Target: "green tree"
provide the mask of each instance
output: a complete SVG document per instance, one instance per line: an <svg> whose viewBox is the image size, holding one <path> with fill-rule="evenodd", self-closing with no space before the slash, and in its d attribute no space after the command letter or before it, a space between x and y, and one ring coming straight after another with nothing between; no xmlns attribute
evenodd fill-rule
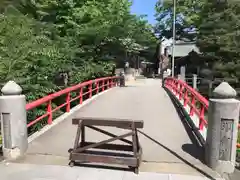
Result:
<svg viewBox="0 0 240 180"><path fill-rule="evenodd" d="M188 0L176 0L176 34L178 39L183 38L194 39L196 36L196 32L199 26L200 20L201 18L200 13L202 8L205 3L205 1L201 0L194 0L196 1ZM159 33L161 38L162 37L171 38L172 36L173 13L173 0L159 0L156 4L156 14L157 24L155 28L157 33Z"/></svg>
<svg viewBox="0 0 240 180"><path fill-rule="evenodd" d="M109 57L112 59L125 59L125 51L134 54L140 54L140 51L146 47L150 49L148 56L151 56L152 50L156 43L156 39L147 22L143 19L130 14L130 9L131 3L127 0L103 0L99 1L91 0L80 1L74 0L62 1L38 0L34 1L28 0L21 0L20 3L12 4L21 12L7 12L2 15L3 19L2 33L2 47L1 58L3 59L1 69L3 83L7 79L18 79L26 84L25 90L32 94L30 99L34 99L59 89L60 88L53 83L55 75L59 72L63 72L70 71L72 75L70 80L70 84L75 84L85 80L108 75L112 72L113 62L106 59ZM11 47L8 43L11 38L13 43L19 45ZM13 31L10 27L14 27ZM5 47L9 48L6 51Z"/></svg>
<svg viewBox="0 0 240 180"><path fill-rule="evenodd" d="M207 4L204 7L201 14L201 25L199 29L199 32L197 44L202 52L207 56L211 57L209 63L211 65L214 67L215 76L233 79L240 81L240 60L240 32L239 28L240 24L240 5L235 1L224 1L220 3L209 0Z"/></svg>

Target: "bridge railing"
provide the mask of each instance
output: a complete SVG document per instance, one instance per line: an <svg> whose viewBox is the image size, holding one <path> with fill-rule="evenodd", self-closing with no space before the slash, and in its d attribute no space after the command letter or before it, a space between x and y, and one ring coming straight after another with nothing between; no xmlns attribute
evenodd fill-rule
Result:
<svg viewBox="0 0 240 180"><path fill-rule="evenodd" d="M60 91L34 101L27 104L26 107L27 112L28 112L38 107L45 109L44 112L37 116L36 118L28 120L27 128L28 127L29 128L40 122L44 120L47 120L47 124L52 124L54 115L57 111L61 109L65 109L65 112L70 112L70 111L72 107L72 103L75 103L75 106L83 103L84 99L86 99L90 98L94 95L116 86L118 85L118 81L119 77L115 76L116 77L106 77L88 81L86 82L81 83L71 87L69 87ZM53 106L53 102L56 98L60 98L59 97L65 98L64 102L59 105L57 105ZM74 97L73 93L75 93Z"/></svg>
<svg viewBox="0 0 240 180"><path fill-rule="evenodd" d="M164 80L164 85L175 97L178 101L183 107L185 111L188 115L190 121L192 121L191 123L195 125L196 130L200 136L202 142L205 142L207 134L208 120L208 111L209 103L207 99L201 95L201 94L191 87L185 82L181 80L169 77ZM240 152L240 144L237 144L238 151ZM238 129L240 130L240 125L238 125Z"/></svg>

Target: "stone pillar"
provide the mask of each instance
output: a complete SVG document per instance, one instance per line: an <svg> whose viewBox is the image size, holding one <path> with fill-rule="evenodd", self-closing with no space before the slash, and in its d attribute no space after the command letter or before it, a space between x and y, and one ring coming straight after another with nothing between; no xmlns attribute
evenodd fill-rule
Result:
<svg viewBox="0 0 240 180"><path fill-rule="evenodd" d="M181 76L181 74L178 74L177 78L180 80L182 79Z"/></svg>
<svg viewBox="0 0 240 180"><path fill-rule="evenodd" d="M125 87L125 75L122 71L120 74L119 85L121 87Z"/></svg>
<svg viewBox="0 0 240 180"><path fill-rule="evenodd" d="M195 74L193 74L193 80L192 78L193 83L192 81L193 85L193 87L196 91L197 87L197 75Z"/></svg>
<svg viewBox="0 0 240 180"><path fill-rule="evenodd" d="M235 90L226 82L222 82L218 87L216 87L212 94L212 98L209 100L208 121L208 125L206 142L205 151L205 156L207 165L214 170L222 174L227 173L231 173L234 171L236 158L236 152L237 136L240 106L240 102L237 100L235 98L237 94Z"/></svg>
<svg viewBox="0 0 240 180"><path fill-rule="evenodd" d="M163 72L162 85L163 88L164 86L164 82L165 80L168 76L166 72Z"/></svg>
<svg viewBox="0 0 240 180"><path fill-rule="evenodd" d="M181 78L184 82L185 80L185 70L186 72L185 66L181 66L180 70Z"/></svg>
<svg viewBox="0 0 240 180"><path fill-rule="evenodd" d="M26 117L26 99L24 95L21 95L22 91L22 88L17 84L13 81L9 81L1 90L2 94L2 96L0 96L0 106L1 122L1 126L3 138L3 155L5 159L10 160L14 160L18 158L23 156L27 150L28 146L27 126Z"/></svg>

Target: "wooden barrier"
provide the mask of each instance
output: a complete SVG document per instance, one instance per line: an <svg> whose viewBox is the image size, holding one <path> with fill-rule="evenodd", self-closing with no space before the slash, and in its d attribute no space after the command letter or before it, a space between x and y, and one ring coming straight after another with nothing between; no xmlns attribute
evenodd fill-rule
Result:
<svg viewBox="0 0 240 180"><path fill-rule="evenodd" d="M72 124L78 126L74 145L73 149L69 149L70 157L70 161L69 165L74 166L76 162L81 163L97 163L112 164L125 165L133 169L135 173L138 173L142 155L142 149L139 142L137 131L138 128L143 128L143 121L136 121L120 119L111 119L89 118L78 118L72 120ZM112 138L103 141L97 142L85 142L86 137L85 130L86 127L94 130L109 136ZM116 135L112 133L108 132L95 126L104 126L115 127L128 130L130 131L122 135ZM120 140L128 145L116 144L109 143L118 140ZM126 140L125 138L131 136L133 141ZM93 150L89 149L95 149ZM98 151L95 150L98 149Z"/></svg>

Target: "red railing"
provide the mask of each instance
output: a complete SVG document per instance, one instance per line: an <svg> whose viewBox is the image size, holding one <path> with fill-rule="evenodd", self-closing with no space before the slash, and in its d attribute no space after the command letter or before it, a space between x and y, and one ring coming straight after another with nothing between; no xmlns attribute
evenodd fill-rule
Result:
<svg viewBox="0 0 240 180"><path fill-rule="evenodd" d="M164 86L175 95L188 113L191 118L194 122L195 125L198 129L201 135L203 136L204 140L206 140L206 133L208 122L207 117L207 113L209 105L209 101L205 98L199 93L198 92L183 81L175 78L174 78L169 77L164 80ZM240 148L240 144L237 144L237 148ZM240 130L240 125L238 125L238 129ZM197 115L197 118L193 117Z"/></svg>
<svg viewBox="0 0 240 180"><path fill-rule="evenodd" d="M53 113L65 107L65 112L70 112L71 107L71 103L78 100L78 104L82 104L83 100L83 96L84 97L88 96L88 98L92 98L93 93L99 94L97 93L104 91L117 85L117 81L119 77L104 77L106 78L101 78L81 83L71 87L65 89L42 98L35 101L31 102L26 105L26 110L28 111L38 107L42 105L46 105L46 113L40 116L35 119L31 120L30 121L27 125L27 127L30 127L39 122L45 118L47 118L47 122L48 124L52 124L53 118ZM65 101L64 103L58 106L53 108L52 103L53 100L64 95L66 96ZM72 92L75 92L78 91L78 95L72 98L71 95ZM84 87L85 89L87 88L88 89L84 91Z"/></svg>

